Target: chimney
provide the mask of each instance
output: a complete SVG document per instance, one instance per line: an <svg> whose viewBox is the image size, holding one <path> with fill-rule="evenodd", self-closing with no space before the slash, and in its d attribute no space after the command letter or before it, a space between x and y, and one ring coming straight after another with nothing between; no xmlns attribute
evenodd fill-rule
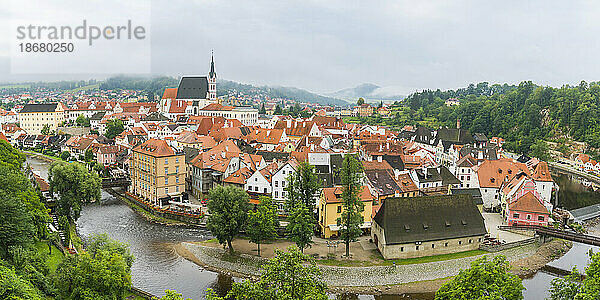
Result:
<svg viewBox="0 0 600 300"><path fill-rule="evenodd" d="M458 117L457 120L456 125L457 129L460 129L460 124L461 126L460 121L460 120Z"/></svg>

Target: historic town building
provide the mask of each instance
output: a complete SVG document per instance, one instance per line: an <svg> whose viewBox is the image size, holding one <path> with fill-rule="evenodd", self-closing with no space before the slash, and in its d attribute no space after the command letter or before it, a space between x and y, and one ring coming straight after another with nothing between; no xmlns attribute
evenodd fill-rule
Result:
<svg viewBox="0 0 600 300"><path fill-rule="evenodd" d="M180 201L185 188L185 179L186 169L184 152L170 146L164 140L150 139L132 150L130 169L130 176L131 180L130 191L137 196L160 206L167 203L171 200Z"/></svg>
<svg viewBox="0 0 600 300"><path fill-rule="evenodd" d="M401 259L452 253L478 249L483 240L486 230L484 220L471 195L464 194L460 195L448 195L405 198L386 198L381 207L374 217L371 232L372 239L385 259Z"/></svg>

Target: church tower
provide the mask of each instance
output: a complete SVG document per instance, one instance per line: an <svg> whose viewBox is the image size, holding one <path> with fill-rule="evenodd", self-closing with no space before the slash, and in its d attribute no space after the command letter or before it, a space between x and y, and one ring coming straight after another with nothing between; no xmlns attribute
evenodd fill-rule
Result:
<svg viewBox="0 0 600 300"><path fill-rule="evenodd" d="M216 80L217 76L215 70L214 61L214 57L212 53L211 56L211 65L209 74L208 79L209 100L212 103L216 102L217 98L216 97Z"/></svg>

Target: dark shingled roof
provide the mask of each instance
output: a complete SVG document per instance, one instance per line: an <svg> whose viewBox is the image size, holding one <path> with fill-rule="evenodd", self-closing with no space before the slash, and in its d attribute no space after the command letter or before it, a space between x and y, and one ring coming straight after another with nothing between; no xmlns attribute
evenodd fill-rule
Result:
<svg viewBox="0 0 600 300"><path fill-rule="evenodd" d="M90 120L95 120L99 121L102 120L102 119L106 113L107 112L99 111L101 112L97 112L93 114L90 118Z"/></svg>
<svg viewBox="0 0 600 300"><path fill-rule="evenodd" d="M449 171L447 167L443 166L439 166L439 172L442 179L442 185L446 186L447 185L456 184L460 184L461 182L458 178Z"/></svg>
<svg viewBox="0 0 600 300"><path fill-rule="evenodd" d="M185 146L183 149L185 156L185 161L186 163L190 163L191 160L199 154L199 149Z"/></svg>
<svg viewBox="0 0 600 300"><path fill-rule="evenodd" d="M170 120L169 118L158 112L153 112L142 119L142 121L166 121Z"/></svg>
<svg viewBox="0 0 600 300"><path fill-rule="evenodd" d="M447 195L406 198L386 198L373 220L383 228L386 245L399 244L477 236L486 235L486 230L483 217L474 203L471 195Z"/></svg>
<svg viewBox="0 0 600 300"><path fill-rule="evenodd" d="M383 160L387 161L392 167L393 168L400 171L404 170L404 163L402 160L402 159L401 155L392 155L384 154L383 156Z"/></svg>
<svg viewBox="0 0 600 300"><path fill-rule="evenodd" d="M436 139L452 143L453 144L469 144L474 142L473 136L471 134L469 130L462 129L458 128L440 128L437 133Z"/></svg>
<svg viewBox="0 0 600 300"><path fill-rule="evenodd" d="M265 161L270 162L271 162L275 159L280 160L286 160L290 156L290 152L281 152L261 151L257 151L256 153L257 155L261 155Z"/></svg>
<svg viewBox="0 0 600 300"><path fill-rule="evenodd" d="M422 126L417 128L414 134L414 141L417 142L425 144L433 144L435 139L434 138L434 131L430 129Z"/></svg>
<svg viewBox="0 0 600 300"><path fill-rule="evenodd" d="M451 194L468 194L472 195L474 203L477 205L482 205L483 203L482 196L479 188L460 188L458 189L451 189Z"/></svg>
<svg viewBox="0 0 600 300"><path fill-rule="evenodd" d="M57 107L58 103L45 103L41 104L25 104L23 108L18 112L20 113L27 113L48 112L55 112Z"/></svg>
<svg viewBox="0 0 600 300"><path fill-rule="evenodd" d="M207 77L203 76L195 76L193 77L182 77L177 90L177 94L176 99L207 99L208 83Z"/></svg>

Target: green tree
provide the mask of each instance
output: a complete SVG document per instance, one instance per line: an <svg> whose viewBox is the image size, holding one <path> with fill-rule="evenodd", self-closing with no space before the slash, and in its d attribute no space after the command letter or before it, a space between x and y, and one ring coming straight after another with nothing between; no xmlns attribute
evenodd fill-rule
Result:
<svg viewBox="0 0 600 300"><path fill-rule="evenodd" d="M55 273L54 284L61 299L123 299L125 294L131 286L131 268L125 257L120 254L120 252L129 252L121 250L117 251L111 246L106 246L98 242L94 251L86 252L79 255L69 255L59 264Z"/></svg>
<svg viewBox="0 0 600 300"><path fill-rule="evenodd" d="M314 233L316 221L314 217L313 212L315 205L315 196L320 189L320 185L317 177L314 171L314 167L306 162L301 162L295 171L286 178L287 183L286 187L287 195L285 206L286 208L288 225L286 229L290 240L294 241L301 251L312 244L312 237Z"/></svg>
<svg viewBox="0 0 600 300"><path fill-rule="evenodd" d="M274 112L275 115L282 115L283 113L282 107L278 105L276 105Z"/></svg>
<svg viewBox="0 0 600 300"><path fill-rule="evenodd" d="M69 161L71 154L70 156L70 152L66 151L62 151L64 152L61 152L60 157L63 161Z"/></svg>
<svg viewBox="0 0 600 300"><path fill-rule="evenodd" d="M342 215L336 220L339 227L340 238L344 240L346 249L346 256L349 257L349 252L350 242L355 241L362 233L360 226L364 221L362 214L364 210L364 204L361 199L362 186L363 168L362 163L353 156L349 154L344 157L341 170L341 179L343 188L342 193Z"/></svg>
<svg viewBox="0 0 600 300"><path fill-rule="evenodd" d="M57 209L60 214L66 216L70 222L76 221L80 217L81 208L83 203L96 201L100 199L101 180L95 172L89 172L84 166L79 163L66 163L57 161L50 166L49 173L49 177L50 193L57 193L59 197L57 201Z"/></svg>
<svg viewBox="0 0 600 300"><path fill-rule="evenodd" d="M0 166L5 166L15 170L20 170L25 160L25 156L16 149L12 147L9 143L3 140L0 140Z"/></svg>
<svg viewBox="0 0 600 300"><path fill-rule="evenodd" d="M567 300L576 299L580 300L595 299L600 299L600 252L595 252L591 251L587 254L590 256L590 264L585 269L585 276L581 275L575 266L570 275L560 278L553 279L551 283L550 294L550 300Z"/></svg>
<svg viewBox="0 0 600 300"><path fill-rule="evenodd" d="M262 299L277 300L282 299L286 300L299 299L322 300L328 299L326 292L327 287L322 278L322 274L313 259L308 256L303 254L295 247L290 247L287 252L276 249L274 258L269 260L267 264L263 265L260 280L257 282L245 281L241 283L234 283L230 292L223 298L219 297L209 288L207 295L207 300L230 299Z"/></svg>
<svg viewBox="0 0 600 300"><path fill-rule="evenodd" d="M43 299L38 290L28 281L22 278L16 274L14 270L1 264L0 265L0 296L2 299L15 300L41 300Z"/></svg>
<svg viewBox="0 0 600 300"><path fill-rule="evenodd" d="M537 140L531 147L530 155L544 161L549 161L551 158L549 154L548 146L546 142L542 140Z"/></svg>
<svg viewBox="0 0 600 300"><path fill-rule="evenodd" d="M480 299L516 300L523 299L522 291L524 288L520 278L516 275L509 273L510 265L504 256L499 255L490 260L485 256L477 259L471 263L471 267L465 270L461 270L457 276L450 281L446 283L436 292L435 300L457 300Z"/></svg>
<svg viewBox="0 0 600 300"><path fill-rule="evenodd" d="M154 298L152 299L159 300L192 300L190 299L184 299L183 296L175 291L169 290L165 290L165 296L161 297L160 299L156 298Z"/></svg>
<svg viewBox="0 0 600 300"><path fill-rule="evenodd" d="M288 224L286 228L287 232L288 238L292 241L300 248L301 252L307 247L310 247L313 243L312 238L314 233L315 227L316 222L311 212L306 207L304 204L300 203L287 217Z"/></svg>
<svg viewBox="0 0 600 300"><path fill-rule="evenodd" d="M30 213L27 210L25 205L20 201L11 197L4 192L0 190L0 218L3 220L0 223L0 249L2 257L7 258L9 257L9 250L14 247L27 247L33 243L36 233Z"/></svg>
<svg viewBox="0 0 600 300"><path fill-rule="evenodd" d="M111 254L115 253L121 256L129 268L133 265L134 257L129 248L128 244L119 242L119 241L110 239L107 234L94 234L89 237L86 249L93 257L98 257L102 255Z"/></svg>
<svg viewBox="0 0 600 300"><path fill-rule="evenodd" d="M300 162L296 171L292 173L286 178L287 184L285 190L287 191L286 206L287 213L291 213L299 204L303 204L310 210L315 207L315 196L320 190L321 186L314 170L314 166L309 164L308 162Z"/></svg>
<svg viewBox="0 0 600 300"><path fill-rule="evenodd" d="M94 159L94 154L91 149L87 149L85 152L84 157L84 161L87 162L92 162Z"/></svg>
<svg viewBox="0 0 600 300"><path fill-rule="evenodd" d="M260 246L263 241L277 238L276 230L278 226L277 213L277 208L273 201L270 197L262 196L259 198L260 202L257 206L256 210L250 210L248 213L248 218L246 228L246 233L249 237L250 241L257 244L257 250L259 257L261 254Z"/></svg>
<svg viewBox="0 0 600 300"><path fill-rule="evenodd" d="M358 104L359 106L365 103L365 102L364 98L360 97L357 102L357 106Z"/></svg>
<svg viewBox="0 0 600 300"><path fill-rule="evenodd" d="M261 105L260 109L259 110L259 114L266 114L265 102L264 104L264 101Z"/></svg>
<svg viewBox="0 0 600 300"><path fill-rule="evenodd" d="M90 127L90 119L86 117L82 114L83 115L79 115L76 120L77 125L83 127Z"/></svg>
<svg viewBox="0 0 600 300"><path fill-rule="evenodd" d="M47 223L51 221L48 210L40 199L40 193L34 188L29 180L21 171L2 166L0 166L0 193L3 193L15 203L23 204L27 212L26 216L30 219L35 231L35 237L42 239L46 237L47 233Z"/></svg>
<svg viewBox="0 0 600 300"><path fill-rule="evenodd" d="M43 125L41 132L42 135L47 135L51 134L51 130L48 124L44 124L46 125Z"/></svg>
<svg viewBox="0 0 600 300"><path fill-rule="evenodd" d="M114 139L115 137L123 132L125 128L123 122L119 119L113 119L109 120L106 126L106 130L105 135L108 139Z"/></svg>
<svg viewBox="0 0 600 300"><path fill-rule="evenodd" d="M235 237L245 226L250 205L248 200L249 196L244 190L234 186L216 186L209 191L209 199L208 203L209 217L207 223L207 227L218 240L222 244L227 244L230 253L235 252L231 243Z"/></svg>

